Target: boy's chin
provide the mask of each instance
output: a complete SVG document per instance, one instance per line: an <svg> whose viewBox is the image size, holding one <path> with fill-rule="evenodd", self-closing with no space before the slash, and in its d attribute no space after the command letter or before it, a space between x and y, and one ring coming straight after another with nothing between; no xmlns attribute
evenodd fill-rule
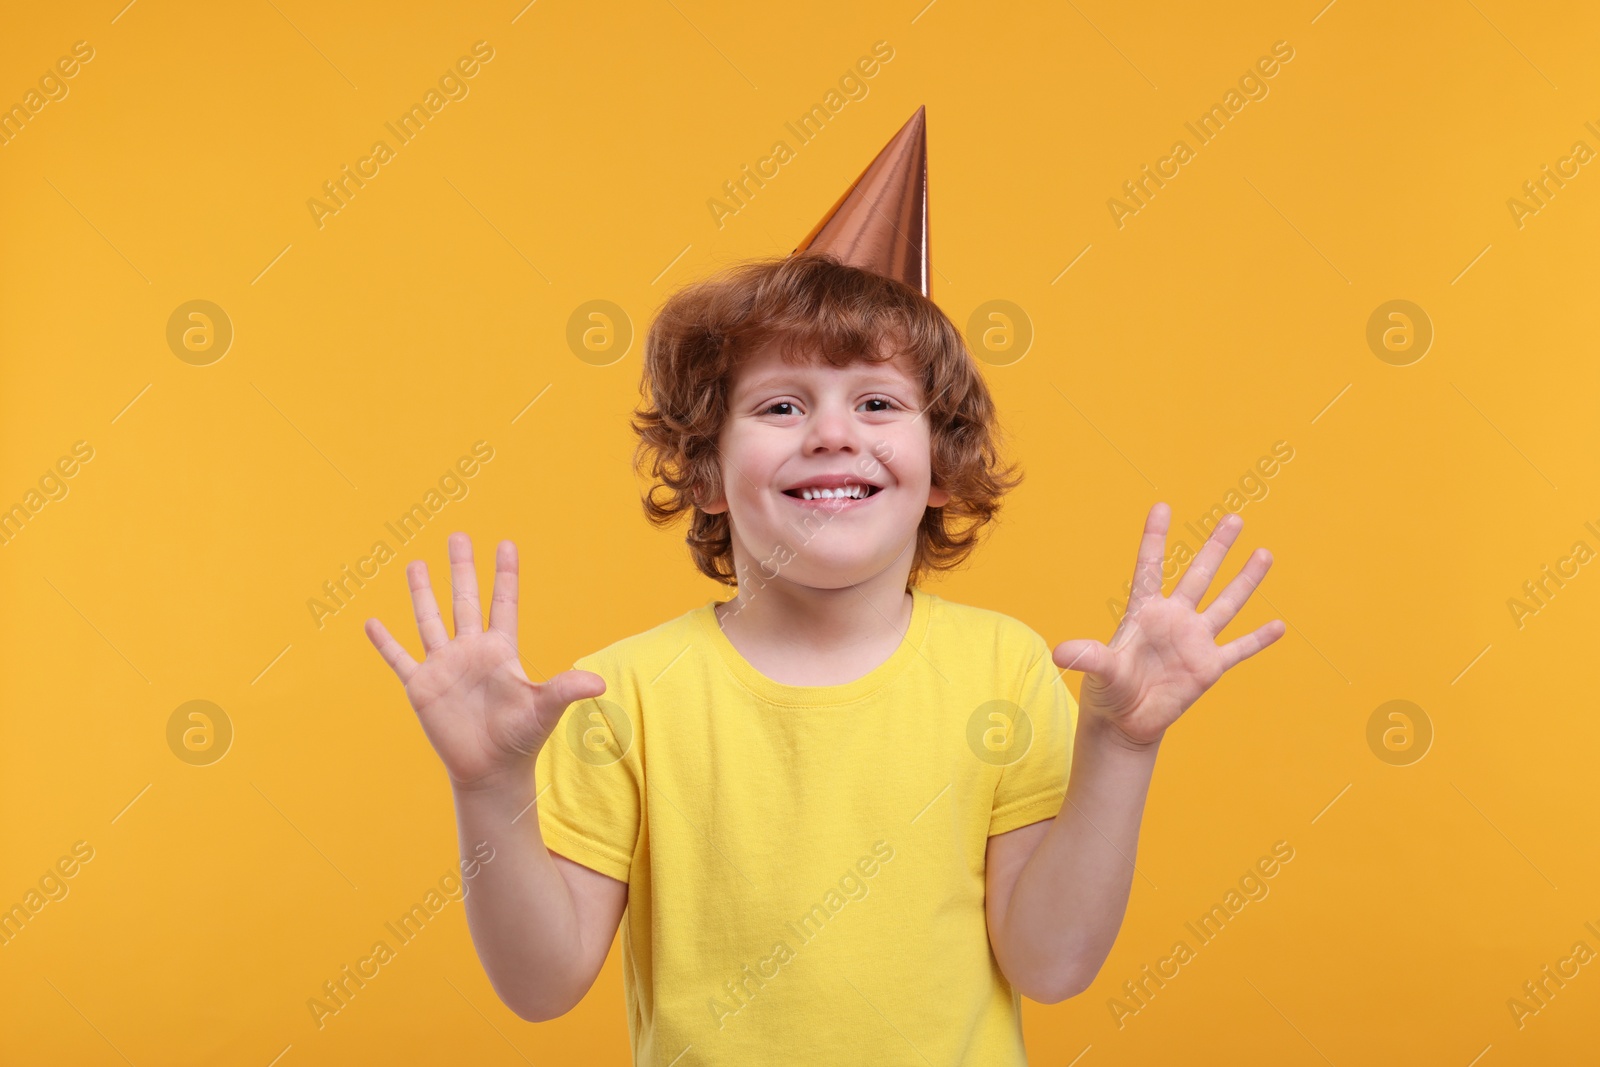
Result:
<svg viewBox="0 0 1600 1067"><path fill-rule="evenodd" d="M850 553L842 553L835 556L814 556L803 569L793 565L783 570L782 577L796 586L819 590L836 590L858 585L889 568L894 562L893 553L881 559L873 559Z"/></svg>

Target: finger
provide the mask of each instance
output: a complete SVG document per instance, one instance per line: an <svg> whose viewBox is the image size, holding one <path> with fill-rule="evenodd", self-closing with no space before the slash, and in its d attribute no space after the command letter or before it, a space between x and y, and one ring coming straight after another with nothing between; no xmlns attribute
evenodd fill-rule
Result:
<svg viewBox="0 0 1600 1067"><path fill-rule="evenodd" d="M482 633L483 622L470 537L464 533L456 532L451 534L447 540L450 560L455 635Z"/></svg>
<svg viewBox="0 0 1600 1067"><path fill-rule="evenodd" d="M519 562L516 547L510 540L500 542L497 551L495 576L489 618L489 629L504 634L515 647L518 639L518 602Z"/></svg>
<svg viewBox="0 0 1600 1067"><path fill-rule="evenodd" d="M576 702L597 697L608 689L603 678L595 673L573 669L559 674L550 680L535 687L535 701L536 707L535 726L542 739L553 734L570 705ZM605 724L614 734L618 731L617 724L611 721L606 708L600 707L599 711Z"/></svg>
<svg viewBox="0 0 1600 1067"><path fill-rule="evenodd" d="M1223 589L1207 608L1201 613L1201 617L1207 627L1214 636L1221 633L1251 596L1273 563L1271 553L1262 547L1253 552L1239 572Z"/></svg>
<svg viewBox="0 0 1600 1067"><path fill-rule="evenodd" d="M1152 596L1159 596L1162 585L1162 565L1171 510L1166 504L1158 502L1151 509L1147 517L1138 551L1128 606L1125 614L1133 614L1137 607Z"/></svg>
<svg viewBox="0 0 1600 1067"><path fill-rule="evenodd" d="M390 634L377 618L369 618L365 625L365 633L403 684L407 682L419 665L396 639Z"/></svg>
<svg viewBox="0 0 1600 1067"><path fill-rule="evenodd" d="M595 698L603 694L607 688L603 677L593 672L573 669L558 674L539 687L539 696L548 708L563 709L578 701Z"/></svg>
<svg viewBox="0 0 1600 1067"><path fill-rule="evenodd" d="M1242 527L1242 519L1231 513L1222 518L1183 575L1172 595L1173 599L1180 601L1191 607L1196 606L1205 594L1222 562Z"/></svg>
<svg viewBox="0 0 1600 1067"><path fill-rule="evenodd" d="M1286 631L1286 624L1281 620L1274 619L1250 633L1227 643L1220 648L1225 671L1256 654L1279 639Z"/></svg>
<svg viewBox="0 0 1600 1067"><path fill-rule="evenodd" d="M1105 675L1111 671L1114 661L1114 656L1107 646L1098 641L1090 639L1078 639L1065 642L1053 649L1052 660L1057 666L1065 670L1072 670L1094 675Z"/></svg>
<svg viewBox="0 0 1600 1067"><path fill-rule="evenodd" d="M415 618L423 644L425 655L446 644L449 640L431 587L425 562L418 560L409 563L406 571L411 592Z"/></svg>

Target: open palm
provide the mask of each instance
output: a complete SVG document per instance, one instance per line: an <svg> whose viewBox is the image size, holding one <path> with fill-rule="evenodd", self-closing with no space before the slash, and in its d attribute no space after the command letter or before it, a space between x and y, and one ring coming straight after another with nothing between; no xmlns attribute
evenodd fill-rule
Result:
<svg viewBox="0 0 1600 1067"><path fill-rule="evenodd" d="M1057 666L1085 673L1079 704L1082 714L1096 715L1114 725L1132 744L1149 745L1159 741L1167 728L1229 669L1277 640L1287 629L1281 620L1274 620L1219 647L1215 639L1240 610L1271 566L1271 554L1260 548L1203 612L1196 609L1243 524L1232 513L1220 521L1169 597L1161 594L1161 570L1171 509L1158 502L1148 514L1137 558L1132 591L1125 613L1109 644L1087 639L1070 640L1056 647L1052 657Z"/></svg>
<svg viewBox="0 0 1600 1067"><path fill-rule="evenodd" d="M589 671L567 671L544 683L531 683L522 667L518 647L518 561L514 544L501 541L497 554L495 582L488 629L484 628L470 539L459 532L449 538L455 638L448 637L423 562L415 560L406 567L414 611L426 658L419 665L375 618L367 620L366 634L400 679L425 732L456 786L469 788L490 782L507 772L523 773L553 731L569 703L604 693L604 680Z"/></svg>

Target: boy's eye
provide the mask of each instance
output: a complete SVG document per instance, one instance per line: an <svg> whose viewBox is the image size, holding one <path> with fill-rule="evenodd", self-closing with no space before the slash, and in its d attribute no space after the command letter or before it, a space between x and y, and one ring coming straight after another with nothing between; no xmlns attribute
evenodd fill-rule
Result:
<svg viewBox="0 0 1600 1067"><path fill-rule="evenodd" d="M785 401L778 401L770 404L763 410L761 414L773 414L784 415L793 414L796 407L795 402ZM883 406L870 409L872 413L880 413L894 409L895 403L887 397L871 397L861 402L864 405L878 404ZM779 411L780 408L786 408L791 410Z"/></svg>
<svg viewBox="0 0 1600 1067"><path fill-rule="evenodd" d="M762 414L795 414L795 400L775 400L762 410ZM868 397L858 405L884 405L879 408L869 408L870 413L877 414L894 410L894 402L887 397ZM779 411L779 408L790 408L786 411Z"/></svg>

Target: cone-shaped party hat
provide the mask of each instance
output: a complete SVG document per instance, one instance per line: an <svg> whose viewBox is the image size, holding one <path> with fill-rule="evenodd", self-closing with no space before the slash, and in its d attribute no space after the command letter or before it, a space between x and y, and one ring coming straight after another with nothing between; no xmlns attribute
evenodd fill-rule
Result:
<svg viewBox="0 0 1600 1067"><path fill-rule="evenodd" d="M843 263L902 281L930 296L930 273L925 106L920 107L794 251L814 250L834 253Z"/></svg>

